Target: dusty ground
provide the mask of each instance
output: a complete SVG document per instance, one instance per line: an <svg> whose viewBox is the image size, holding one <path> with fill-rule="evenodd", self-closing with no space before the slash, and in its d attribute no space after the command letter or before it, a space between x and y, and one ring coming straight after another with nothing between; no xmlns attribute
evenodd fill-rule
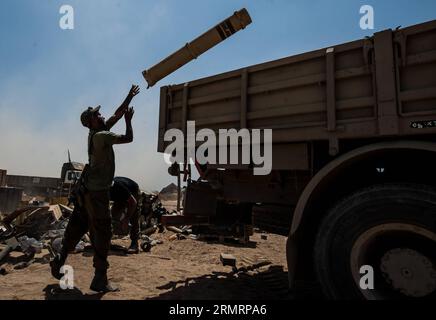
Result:
<svg viewBox="0 0 436 320"><path fill-rule="evenodd" d="M75 289L65 291L60 289L57 280L51 277L48 262L49 256L46 250L36 256L35 262L26 268L19 270L13 268L26 259L21 252L13 252L6 262L0 267L6 269L7 275L0 275L0 299L172 299L286 299L287 279L285 253L285 237L271 234L267 234L267 240L261 239L261 234L255 233L248 245L242 245L230 243L208 242L191 239L168 241L173 232L167 231L161 234L156 233L151 238L163 240L164 243L152 248L150 253L141 252L137 255L124 255L118 252L111 252L109 259L110 265L109 278L120 286L121 292L97 295L88 288L93 275L92 260L92 252L85 252L71 255L66 262L74 268L75 282ZM222 265L220 261L220 253L233 254L238 260L237 266L241 271L234 273L231 267ZM116 240L115 243L128 245L128 240Z"/></svg>

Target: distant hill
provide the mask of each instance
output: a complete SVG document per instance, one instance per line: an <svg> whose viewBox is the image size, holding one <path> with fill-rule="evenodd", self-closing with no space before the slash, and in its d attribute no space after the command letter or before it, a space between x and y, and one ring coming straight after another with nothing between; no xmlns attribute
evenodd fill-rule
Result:
<svg viewBox="0 0 436 320"><path fill-rule="evenodd" d="M160 194L170 194L177 193L177 185L176 185L173 183L170 184L162 189L160 192Z"/></svg>

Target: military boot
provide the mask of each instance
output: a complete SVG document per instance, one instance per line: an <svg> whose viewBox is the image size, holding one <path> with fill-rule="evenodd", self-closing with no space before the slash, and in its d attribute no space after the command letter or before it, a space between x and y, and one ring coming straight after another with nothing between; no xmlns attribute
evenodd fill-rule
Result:
<svg viewBox="0 0 436 320"><path fill-rule="evenodd" d="M131 244L128 249L127 253L130 254L138 254L139 252L139 247L138 240L132 240Z"/></svg>
<svg viewBox="0 0 436 320"><path fill-rule="evenodd" d="M61 274L60 270L65 263L67 256L68 255L63 252L55 254L55 255L50 261L50 267L52 276L58 280L60 280L61 279L63 274Z"/></svg>
<svg viewBox="0 0 436 320"><path fill-rule="evenodd" d="M106 293L109 292L115 292L119 291L119 288L115 285L108 281L107 274L106 272L102 272L96 271L94 277L90 286L90 289L96 292Z"/></svg>

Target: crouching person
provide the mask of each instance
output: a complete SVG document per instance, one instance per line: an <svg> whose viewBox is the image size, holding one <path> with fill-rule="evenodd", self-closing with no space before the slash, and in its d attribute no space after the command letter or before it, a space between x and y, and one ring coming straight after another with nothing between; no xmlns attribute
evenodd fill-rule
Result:
<svg viewBox="0 0 436 320"><path fill-rule="evenodd" d="M124 234L128 230L128 226L130 223L130 237L131 243L128 249L127 253L131 254L135 254L139 253L139 218L138 201L140 197L140 192L138 184L131 179L124 177L115 177L112 185L110 189L110 199L113 203L111 212L112 214L112 219L121 222L121 227Z"/></svg>

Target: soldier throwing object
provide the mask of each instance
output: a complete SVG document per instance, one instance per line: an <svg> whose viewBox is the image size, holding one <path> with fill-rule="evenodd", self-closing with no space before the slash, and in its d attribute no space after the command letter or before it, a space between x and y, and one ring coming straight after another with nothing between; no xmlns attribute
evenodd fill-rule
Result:
<svg viewBox="0 0 436 320"><path fill-rule="evenodd" d="M68 253L73 251L76 245L89 229L94 253L93 263L95 270L95 275L90 286L91 290L98 292L104 292L119 291L107 280L107 270L109 266L107 259L112 237L111 222L111 217L109 209L109 190L115 173L115 161L113 145L133 142L133 131L131 122L134 112L133 108L129 108L130 101L139 93L139 87L133 85L125 100L112 117L106 121L99 112L100 106L94 108L90 107L81 114L81 121L84 126L90 129L88 140L88 151L89 161L88 166L83 173L83 186L80 196L83 201L83 207L73 212L64 235L62 250L50 263L52 275L59 280L62 276L59 271L66 261ZM125 135L118 135L109 131L124 114L126 129Z"/></svg>

